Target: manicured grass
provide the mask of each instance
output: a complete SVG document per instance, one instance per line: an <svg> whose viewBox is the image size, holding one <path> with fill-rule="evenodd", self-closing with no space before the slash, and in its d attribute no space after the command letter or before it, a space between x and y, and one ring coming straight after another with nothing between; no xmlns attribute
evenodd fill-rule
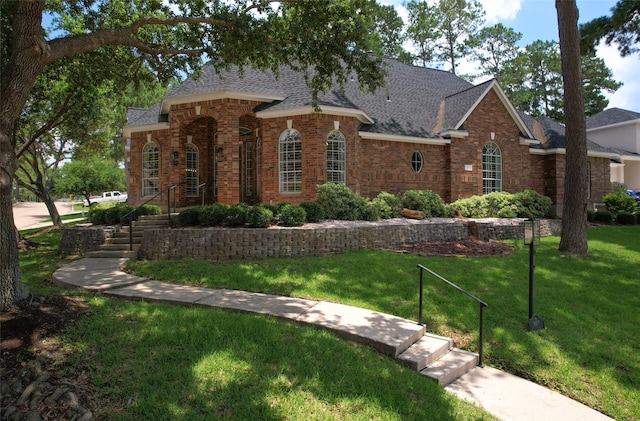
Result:
<svg viewBox="0 0 640 421"><path fill-rule="evenodd" d="M472 420L492 418L475 406L457 399L429 380L370 348L339 339L327 331L285 323L270 317L233 313L207 308L190 308L166 304L131 302L96 297L92 301L93 315L64 337L71 366L82 364L90 372L101 408L96 417L106 420L202 420L222 419L243 420L427 420Z"/></svg>
<svg viewBox="0 0 640 421"><path fill-rule="evenodd" d="M83 294L91 307L90 314L59 338L64 347L58 373L88 371L93 386L91 394L98 403L97 420L204 420L221 419L274 420L279 419L302 420L490 420L495 419L473 405L458 399L431 381L368 347L345 341L324 330L294 325L264 316L233 313L207 308L191 308L167 304L135 302L107 298L77 290L63 290L67 294ZM56 268L68 261L56 254L60 231L52 230L45 234L30 234L29 239L48 244L20 254L23 280L31 292L41 294L62 291L51 285L51 275Z"/></svg>
<svg viewBox="0 0 640 421"><path fill-rule="evenodd" d="M590 228L589 233L589 254L585 256L564 255L558 252L559 237L544 238L536 253L535 290L535 312L545 320L546 329L538 332L527 331L529 262L528 248L515 241L516 252L506 257L463 258L449 257L420 257L385 251L365 251L332 256L216 264L186 260L165 262L139 262L129 266L135 274L165 281L216 288L229 288L339 302L393 314L413 320L418 320L418 263L430 268L488 303L485 315L485 363L532 380L582 402L617 419L640 419L640 325L637 313L640 303L638 268L640 264L640 226L635 226ZM430 332L453 337L463 349L477 350L478 306L471 300L434 278L426 277L424 319Z"/></svg>
<svg viewBox="0 0 640 421"><path fill-rule="evenodd" d="M86 220L86 213L82 212L78 212L80 213L76 213L61 215L60 217L62 221L66 221L68 220L85 218ZM50 222L52 221L49 217L49 219L42 220L41 222Z"/></svg>

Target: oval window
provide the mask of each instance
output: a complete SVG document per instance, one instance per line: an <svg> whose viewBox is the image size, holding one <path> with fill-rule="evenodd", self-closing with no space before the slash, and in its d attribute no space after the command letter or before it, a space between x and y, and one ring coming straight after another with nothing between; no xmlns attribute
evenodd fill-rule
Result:
<svg viewBox="0 0 640 421"><path fill-rule="evenodd" d="M423 166L423 158L422 154L418 151L414 151L412 155L411 162L412 167L414 171L414 172L418 173L422 170Z"/></svg>

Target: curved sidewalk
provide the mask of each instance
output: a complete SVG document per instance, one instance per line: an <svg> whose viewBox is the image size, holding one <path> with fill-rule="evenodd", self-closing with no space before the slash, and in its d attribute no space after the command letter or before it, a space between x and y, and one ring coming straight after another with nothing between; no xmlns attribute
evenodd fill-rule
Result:
<svg viewBox="0 0 640 421"><path fill-rule="evenodd" d="M414 322L391 315L335 303L224 289L220 290L171 284L130 275L122 271L121 266L129 259L107 258L82 258L59 269L52 275L56 284L65 287L82 288L122 298L214 307L250 313L259 313L331 330L342 336L371 346L386 354L396 357L401 352L424 335L424 327ZM536 384L490 367L476 368L444 388L461 398L474 402L498 418L511 421L558 420L595 421L612 419L582 404Z"/></svg>

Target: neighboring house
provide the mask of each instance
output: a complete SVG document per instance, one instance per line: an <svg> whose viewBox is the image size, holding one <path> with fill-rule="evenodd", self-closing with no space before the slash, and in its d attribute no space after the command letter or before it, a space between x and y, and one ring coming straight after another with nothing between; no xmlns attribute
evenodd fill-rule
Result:
<svg viewBox="0 0 640 421"><path fill-rule="evenodd" d="M618 108L611 108L587 118L587 133L589 138L619 154L619 158L611 162L611 181L626 185L628 189L640 190L640 113Z"/></svg>
<svg viewBox="0 0 640 421"><path fill-rule="evenodd" d="M355 74L342 90L331 90L319 96L316 109L302 73L281 66L278 80L269 73L246 68L242 77L235 71L216 73L212 67L205 67L199 78L189 78L150 109L130 108L128 124L125 129L130 204L142 203L173 184L178 184L176 191L177 207L206 203L297 203L316 200L316 186L328 182L344 183L361 196L372 198L382 191L398 194L410 189L431 189L447 202L495 191L515 192L532 189L551 197L556 215L562 210L564 178L564 127L546 119L536 120L517 112L495 80L473 85L448 72L403 64L392 60L385 60L386 86L371 94L361 92ZM603 195L610 192L609 163L617 154L589 142L589 203L601 202ZM166 199L156 198L155 203L166 205Z"/></svg>

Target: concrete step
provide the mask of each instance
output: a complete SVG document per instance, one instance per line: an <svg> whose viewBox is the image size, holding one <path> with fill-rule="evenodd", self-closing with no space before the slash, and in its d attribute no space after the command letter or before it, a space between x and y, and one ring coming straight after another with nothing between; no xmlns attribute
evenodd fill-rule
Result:
<svg viewBox="0 0 640 421"><path fill-rule="evenodd" d="M169 227L169 225L167 224L162 224L154 223L152 224L148 223L144 224L140 224L136 223L134 223L133 229L134 233L140 231L140 232L144 231L148 229L165 229ZM129 231L129 227L130 226L127 225L123 226L120 232L124 232L128 233Z"/></svg>
<svg viewBox="0 0 640 421"><path fill-rule="evenodd" d="M128 246L130 238L127 232L126 234L120 235L115 235L109 239L108 239L106 244L127 244ZM134 235L132 239L132 243L135 244L140 244L142 241L143 236L138 236Z"/></svg>
<svg viewBox="0 0 640 421"><path fill-rule="evenodd" d="M131 251L125 250L127 251L113 250L99 250L95 251L92 251L85 253L84 258L125 258L129 259L133 261L137 259L137 251Z"/></svg>
<svg viewBox="0 0 640 421"><path fill-rule="evenodd" d="M101 245L99 250L102 251L129 251L129 244L127 243L107 243L102 245ZM132 246L132 247L134 251L138 251L140 247L140 244L135 244L135 242Z"/></svg>
<svg viewBox="0 0 640 421"><path fill-rule="evenodd" d="M426 368L420 371L420 373L435 381L439 384L445 386L451 383L474 368L477 364L478 358L477 354L461 350L455 348Z"/></svg>
<svg viewBox="0 0 640 421"><path fill-rule="evenodd" d="M430 334L426 334L405 351L398 356L401 361L416 371L420 371L432 364L452 349L452 341L448 338Z"/></svg>

